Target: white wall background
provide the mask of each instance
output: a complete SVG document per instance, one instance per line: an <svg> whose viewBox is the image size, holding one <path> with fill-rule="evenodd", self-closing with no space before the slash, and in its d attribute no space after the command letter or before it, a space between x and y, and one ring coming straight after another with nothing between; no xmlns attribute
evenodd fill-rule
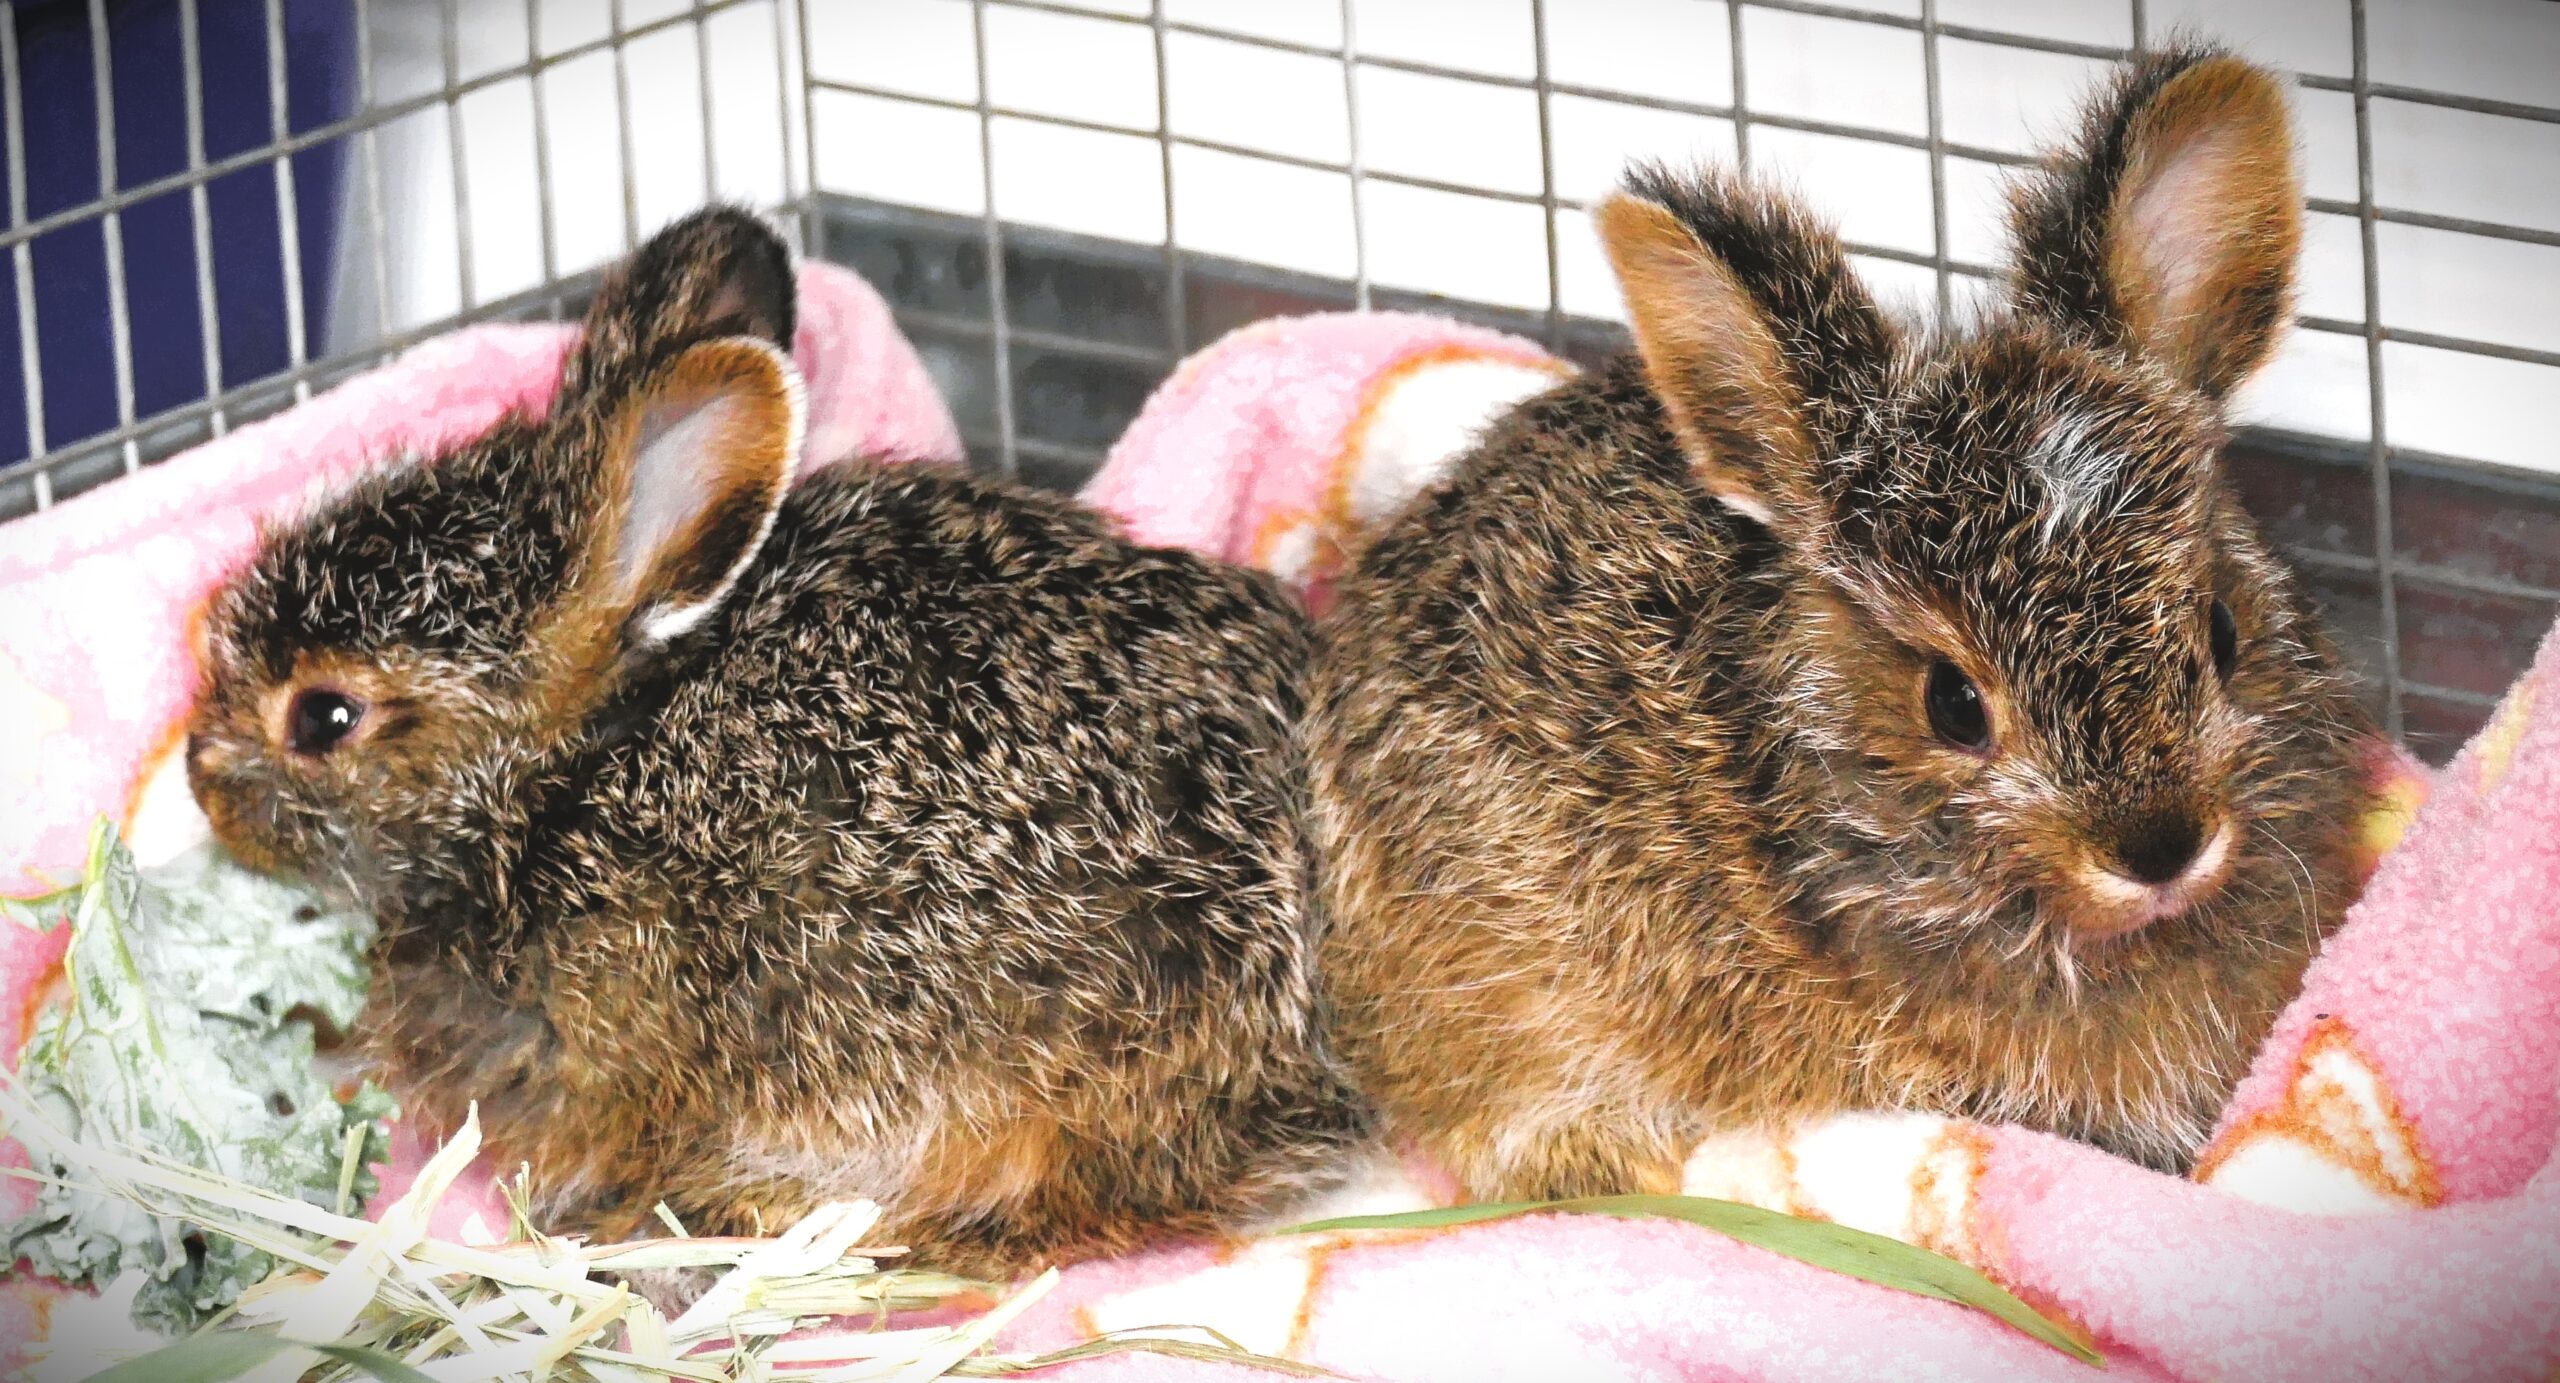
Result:
<svg viewBox="0 0 2560 1383"><path fill-rule="evenodd" d="M888 94L817 90L798 108L798 70L777 70L773 8L750 6L709 19L707 53L687 24L633 41L626 50L638 233L718 193L771 202L806 184L785 147L813 128L817 189L978 216L989 184L976 114L898 98L975 103L980 95L972 9L967 0L807 0L809 63L816 76ZM1162 110L1152 29L1109 17L1148 14L1147 0L1090 0L1063 14L991 5L986 11L986 99L998 106L1298 157L1532 196L1543 186L1535 94L1183 33L1167 34ZM1539 206L1363 179L1349 177L1244 154L1177 146L1172 154L1172 229L1184 250L1520 308L1547 307L1546 226ZM2560 231L2560 126L2376 99L2372 112L2376 198L2382 206ZM1536 71L1530 0L1164 0L1167 19L1338 50L1348 18L1357 53L1521 79ZM2560 249L2386 224L2379 228L2383 322L2395 328L2560 351ZM1921 38L1913 32L1746 7L1742 23L1750 109L1926 134ZM2560 5L2546 0L2368 0L2371 80L2540 105L2560 104ZM2560 472L2560 370L2393 342L2384 349L2388 432L2397 446ZM992 126L994 211L1005 219L1144 244L1166 237L1164 159L1154 138L999 117ZM1721 0L1547 0L1551 79L1607 92L1722 105L1733 98L1728 14ZM350 330L430 322L463 306L450 127L439 105L382 132L389 304L374 303L362 244L345 258L340 322ZM550 68L540 77L552 182L552 270L573 273L619 254L626 231L613 59L601 52ZM460 106L474 302L533 288L545 280L529 78L477 91ZM1925 152L1753 125L1754 164L1792 182L1858 241L1925 254L1933 248L1929 171ZM2061 124L2098 63L1942 38L1944 134L1951 142L2024 153ZM1555 184L1567 201L1596 197L1632 157L1732 159L1731 123L1603 98L1552 98ZM2346 78L2352 62L2347 0L2149 0L2150 34L2188 27L2291 70ZM2243 403L2255 421L2353 442L2369 435L2365 348L2361 337L2302 331ZM542 0L534 25L522 0L462 0L462 76L502 69L603 35L609 0ZM1938 0L1940 21L2115 46L2133 38L2126 0ZM376 99L435 89L445 76L435 7L375 3ZM2296 106L2310 194L2352 203L2357 195L2355 117L2347 94L2297 90ZM2352 321L2364 316L2362 260L2352 217L2312 217L2302 310ZM1999 262L1999 167L1955 158L1948 167L1950 253L1959 261ZM1568 207L1557 224L1560 306L1573 314L1620 315L1584 214ZM1935 302L1928 269L1866 258L1872 283L1917 311ZM622 0L628 26L684 11L683 0ZM710 71L712 180L705 181L702 75ZM1919 0L1867 0L1849 7L1916 16Z"/></svg>

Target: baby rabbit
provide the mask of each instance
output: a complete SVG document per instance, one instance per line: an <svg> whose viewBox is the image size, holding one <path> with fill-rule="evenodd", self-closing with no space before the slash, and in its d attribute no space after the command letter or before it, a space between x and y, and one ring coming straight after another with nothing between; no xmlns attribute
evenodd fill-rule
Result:
<svg viewBox="0 0 2560 1383"><path fill-rule="evenodd" d="M803 433L792 264L778 237L744 212L713 209L665 229L602 286L548 418L520 417L450 455L371 476L264 543L211 605L187 767L219 838L244 861L328 884L380 918L373 995L359 1034L413 1120L450 1130L475 1100L497 1165L528 1161L544 1227L607 1237L645 1232L661 1199L697 1234L776 1230L824 1199L874 1197L920 1266L986 1274L1237 1225L1318 1184L1365 1123L1316 1023L1301 759L1291 740L1310 648L1304 620L1270 581L1179 552L1137 547L1070 503L935 466L844 462L787 483Z"/></svg>
<svg viewBox="0 0 2560 1383"><path fill-rule="evenodd" d="M2371 732L2302 596L2219 472L2223 408L2287 325L2300 207L2279 80L2213 48L2144 55L2095 101L2074 143L2015 193L2016 264L2002 302L1974 329L1931 334L1888 320L1853 275L1836 236L1780 196L1725 177L1640 169L1597 216L1633 318L1636 354L1522 404L1367 547L1322 626L1309 714L1330 985L1343 1049L1395 1137L1419 1144L1477 1197L1516 1199L1676 1188L1685 1150L1715 1130L1851 1107L1907 1106L2062 1131L2165 1169L2184 1164L2349 896Z"/></svg>

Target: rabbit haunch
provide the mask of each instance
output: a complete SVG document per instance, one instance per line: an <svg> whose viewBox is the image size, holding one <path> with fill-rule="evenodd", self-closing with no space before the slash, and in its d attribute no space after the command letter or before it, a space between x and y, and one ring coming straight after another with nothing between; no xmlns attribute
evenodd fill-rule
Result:
<svg viewBox="0 0 2560 1383"><path fill-rule="evenodd" d="M1420 1143L1476 1194L1503 1199L1672 1187L1685 1149L1713 1130L1855 1106L1904 1105L2033 1123L2167 1167L2184 1163L2354 888L2352 839L2372 736L2313 614L2220 475L2221 401L2267 357L2286 318L2300 213L2278 80L2211 48L2144 54L2095 97L2074 139L2016 187L2007 292L1969 327L1912 328L1875 307L1832 231L1784 197L1728 176L1639 169L1595 217L1628 303L1636 352L1517 407L1361 552L1322 628L1309 716L1329 982L1344 1050L1394 1135Z"/></svg>
<svg viewBox="0 0 2560 1383"><path fill-rule="evenodd" d="M1135 547L1073 504L935 466L840 462L786 483L801 437L788 254L752 217L714 210L662 231L601 289L550 418L517 418L449 456L383 470L274 533L210 607L189 775L221 839L247 861L324 882L377 914L376 986L359 1034L412 1118L448 1128L476 1101L495 1158L529 1162L545 1228L610 1235L644 1230L661 1199L696 1233L787 1222L820 1200L871 1196L923 1266L990 1273L1238 1225L1325 1181L1364 1122L1318 1031L1296 718L1307 626L1271 581L1180 552Z"/></svg>

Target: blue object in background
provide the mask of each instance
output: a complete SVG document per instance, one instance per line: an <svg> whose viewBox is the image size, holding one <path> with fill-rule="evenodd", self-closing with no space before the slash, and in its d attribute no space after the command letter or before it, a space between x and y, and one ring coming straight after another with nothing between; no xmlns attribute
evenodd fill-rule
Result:
<svg viewBox="0 0 2560 1383"><path fill-rule="evenodd" d="M104 226L87 218L30 241L45 449L53 452L119 426ZM96 74L89 0L17 0L0 19L16 26L29 221L78 207L101 197ZM208 397L191 192L182 185L123 209L121 233L137 419ZM275 165L260 161L206 183L221 393L288 368L291 358ZM105 0L115 158L113 185L124 190L187 171L183 17L177 0ZM267 0L196 0L206 162L248 153L273 143ZM351 0L282 0L287 132L300 134L348 117L353 108L355 17ZM306 360L322 355L347 142L339 138L291 155ZM0 473L30 456L18 280L13 254L0 254Z"/></svg>

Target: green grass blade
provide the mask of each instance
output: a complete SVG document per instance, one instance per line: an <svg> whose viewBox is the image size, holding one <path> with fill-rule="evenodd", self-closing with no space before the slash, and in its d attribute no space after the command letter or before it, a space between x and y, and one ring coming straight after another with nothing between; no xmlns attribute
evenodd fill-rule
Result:
<svg viewBox="0 0 2560 1383"><path fill-rule="evenodd" d="M220 1331L193 1336L92 1375L86 1383L223 1383L294 1347L271 1333Z"/></svg>
<svg viewBox="0 0 2560 1383"><path fill-rule="evenodd" d="M376 1349L344 1344L311 1345L317 1353L361 1371L384 1383L436 1383L431 1376L392 1355Z"/></svg>
<svg viewBox="0 0 2560 1383"><path fill-rule="evenodd" d="M1627 1218L1669 1218L1696 1225L1759 1248L1881 1286L1953 1302L1986 1313L2042 1343L2091 1365L2104 1364L2095 1350L1973 1268L1917 1246L1826 1221L1803 1218L1724 1200L1669 1195L1623 1195L1548 1202L1508 1202L1326 1220L1289 1227L1283 1234L1375 1229L1434 1229L1546 1212L1593 1214Z"/></svg>
<svg viewBox="0 0 2560 1383"><path fill-rule="evenodd" d="M1573 1209L1578 1202L1520 1202L1482 1203L1396 1213L1344 1217L1304 1223L1275 1231L1279 1236L1367 1229L1429 1229L1464 1225L1541 1212L1561 1212Z"/></svg>
<svg viewBox="0 0 2560 1383"><path fill-rule="evenodd" d="M429 1375L391 1355L375 1349L345 1344L300 1345L265 1331L216 1331L199 1334L93 1375L86 1383L224 1383L291 1349L302 1347L387 1383L435 1383Z"/></svg>

